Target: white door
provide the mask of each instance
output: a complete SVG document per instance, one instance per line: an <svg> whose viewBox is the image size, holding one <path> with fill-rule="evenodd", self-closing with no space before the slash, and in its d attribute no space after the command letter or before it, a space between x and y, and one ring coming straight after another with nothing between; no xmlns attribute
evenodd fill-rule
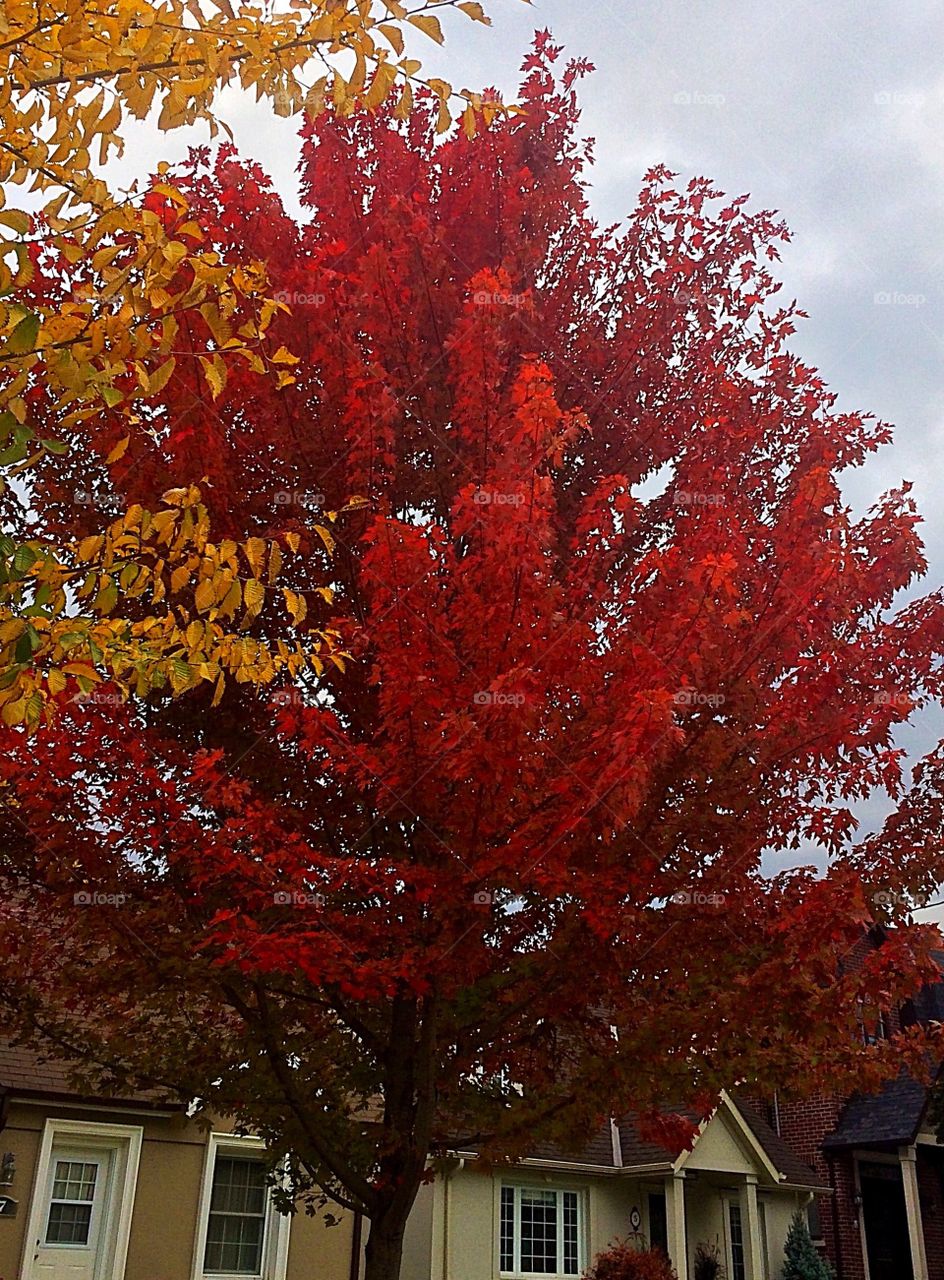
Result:
<svg viewBox="0 0 944 1280"><path fill-rule="evenodd" d="M112 1152L101 1148L87 1149L53 1146L39 1236L36 1242L32 1272L34 1280L100 1280L102 1257L107 1241Z"/></svg>

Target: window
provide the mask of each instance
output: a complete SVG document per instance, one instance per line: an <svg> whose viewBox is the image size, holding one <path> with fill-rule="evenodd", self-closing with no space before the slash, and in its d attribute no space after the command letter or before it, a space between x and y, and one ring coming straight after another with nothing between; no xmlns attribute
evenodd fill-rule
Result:
<svg viewBox="0 0 944 1280"><path fill-rule="evenodd" d="M262 1280L286 1280L290 1220L276 1211L272 1201L268 1171L270 1167L263 1142L256 1137L213 1132L209 1135L190 1280Z"/></svg>
<svg viewBox="0 0 944 1280"><path fill-rule="evenodd" d="M740 1205L731 1203L729 1207L729 1216L731 1267L731 1280L746 1280L744 1240Z"/></svg>
<svg viewBox="0 0 944 1280"><path fill-rule="evenodd" d="M262 1274L263 1249L268 1201L265 1163L260 1159L224 1154L220 1152L215 1162L205 1249L204 1269L207 1274L258 1276Z"/></svg>
<svg viewBox="0 0 944 1280"><path fill-rule="evenodd" d="M500 1190L500 1269L503 1274L558 1277L579 1276L582 1267L581 1229L582 1210L580 1193L575 1191L505 1185Z"/></svg>
<svg viewBox="0 0 944 1280"><path fill-rule="evenodd" d="M99 1164L57 1159L44 1242L48 1245L63 1245L86 1246L89 1242L93 1205L99 1169Z"/></svg>
<svg viewBox="0 0 944 1280"><path fill-rule="evenodd" d="M648 1195L649 1226L649 1243L651 1248L658 1248L668 1256L668 1239L666 1198L664 1192L655 1192Z"/></svg>

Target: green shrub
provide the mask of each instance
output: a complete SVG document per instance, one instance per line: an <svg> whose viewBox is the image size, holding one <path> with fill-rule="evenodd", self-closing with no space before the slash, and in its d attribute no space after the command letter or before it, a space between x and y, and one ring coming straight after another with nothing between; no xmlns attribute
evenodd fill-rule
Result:
<svg viewBox="0 0 944 1280"><path fill-rule="evenodd" d="M833 1280L833 1271L829 1265L817 1252L812 1242L804 1216L799 1210L793 1217L785 1245L785 1261L781 1280Z"/></svg>

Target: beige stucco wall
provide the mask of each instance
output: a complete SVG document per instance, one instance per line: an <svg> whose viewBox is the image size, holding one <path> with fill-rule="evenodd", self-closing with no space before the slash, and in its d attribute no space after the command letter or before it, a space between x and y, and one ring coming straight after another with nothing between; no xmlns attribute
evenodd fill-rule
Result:
<svg viewBox="0 0 944 1280"><path fill-rule="evenodd" d="M711 1119L692 1150L685 1159L683 1167L687 1170L721 1171L744 1174L759 1172L755 1156L748 1150L729 1117L724 1111L719 1111Z"/></svg>
<svg viewBox="0 0 944 1280"><path fill-rule="evenodd" d="M805 1206L808 1194L801 1192L780 1192L772 1194L762 1194L758 1197L766 1204L767 1231L770 1263L770 1280L782 1280L785 1242L794 1213Z"/></svg>
<svg viewBox="0 0 944 1280"><path fill-rule="evenodd" d="M585 1245L588 1262L614 1239L625 1236L630 1232L629 1215L632 1204L640 1202L633 1185L621 1179L522 1167L513 1170L486 1172L470 1162L437 1182L419 1208L417 1225L431 1217L429 1253L410 1253L410 1269L404 1269L404 1280L492 1280L498 1276L499 1192L503 1181L539 1187L585 1191ZM429 1255L429 1269L423 1268Z"/></svg>
<svg viewBox="0 0 944 1280"><path fill-rule="evenodd" d="M17 1165L13 1185L2 1190L19 1201L15 1218L0 1217L0 1280L18 1280L42 1134L47 1117L140 1126L144 1129L130 1234L125 1280L192 1280L199 1199L206 1158L207 1132L181 1114L154 1116L121 1110L103 1111L13 1103L0 1138L0 1152L12 1152ZM349 1214L337 1227L328 1227L320 1216L295 1215L290 1228L287 1280L348 1280L353 1226ZM216 1132L230 1131L228 1124L214 1123Z"/></svg>

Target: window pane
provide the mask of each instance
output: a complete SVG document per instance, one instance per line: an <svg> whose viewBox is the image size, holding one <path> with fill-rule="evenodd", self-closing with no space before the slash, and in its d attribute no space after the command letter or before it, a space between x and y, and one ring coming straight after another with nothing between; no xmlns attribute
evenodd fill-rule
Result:
<svg viewBox="0 0 944 1280"><path fill-rule="evenodd" d="M91 1219L91 1204L52 1203L50 1209L45 1240L46 1244L84 1245L88 1243Z"/></svg>
<svg viewBox="0 0 944 1280"><path fill-rule="evenodd" d="M259 1214L265 1212L265 1196L266 1192L265 1167L261 1161L219 1156L216 1162L211 1203L211 1210L215 1211Z"/></svg>
<svg viewBox="0 0 944 1280"><path fill-rule="evenodd" d="M512 1187L503 1186L501 1190L500 1239L500 1270L510 1272L514 1270L514 1191Z"/></svg>
<svg viewBox="0 0 944 1280"><path fill-rule="evenodd" d="M259 1276L262 1271L263 1251L267 1197L265 1164L259 1160L219 1155L215 1164L203 1270L207 1272Z"/></svg>
<svg viewBox="0 0 944 1280"><path fill-rule="evenodd" d="M649 1194L648 1199L649 1221L649 1242L651 1247L661 1249L663 1253L668 1254L667 1208L665 1194L661 1192Z"/></svg>
<svg viewBox="0 0 944 1280"><path fill-rule="evenodd" d="M563 1231L564 1275L578 1275L578 1217L577 1194L573 1192L563 1192Z"/></svg>
<svg viewBox="0 0 944 1280"><path fill-rule="evenodd" d="M93 1201L98 1169L98 1164L66 1161L57 1161L52 1195L53 1199L88 1201Z"/></svg>
<svg viewBox="0 0 944 1280"><path fill-rule="evenodd" d="M740 1206L732 1204L729 1208L732 1262L732 1280L746 1280L744 1246Z"/></svg>
<svg viewBox="0 0 944 1280"><path fill-rule="evenodd" d="M557 1252L557 1192L540 1190L522 1190L520 1198L521 1262L521 1271L539 1274L554 1274L558 1271Z"/></svg>

